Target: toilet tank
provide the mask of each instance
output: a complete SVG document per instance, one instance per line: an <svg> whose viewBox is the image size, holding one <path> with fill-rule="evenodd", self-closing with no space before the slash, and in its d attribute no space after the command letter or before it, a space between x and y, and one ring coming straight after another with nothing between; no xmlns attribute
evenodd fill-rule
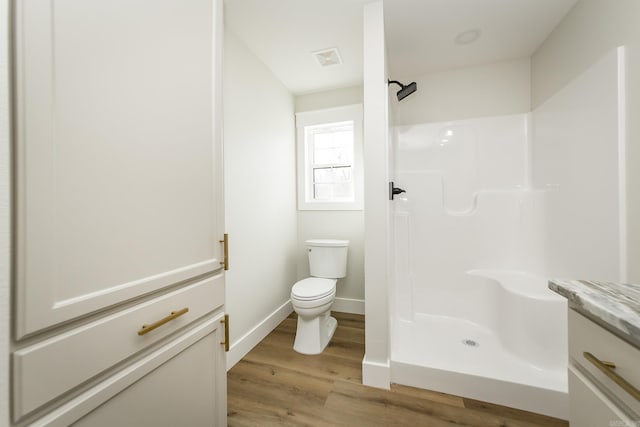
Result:
<svg viewBox="0 0 640 427"><path fill-rule="evenodd" d="M314 277L325 278L342 278L346 276L348 240L313 239L304 241L308 251L310 271L310 275Z"/></svg>

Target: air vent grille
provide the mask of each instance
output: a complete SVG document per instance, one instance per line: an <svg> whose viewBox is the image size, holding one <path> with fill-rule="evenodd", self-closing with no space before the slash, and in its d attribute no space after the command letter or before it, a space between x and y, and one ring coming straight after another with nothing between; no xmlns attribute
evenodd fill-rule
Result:
<svg viewBox="0 0 640 427"><path fill-rule="evenodd" d="M330 48L312 52L312 56L313 55L320 66L325 67L342 64L342 59L339 52L337 48L333 47L334 48Z"/></svg>

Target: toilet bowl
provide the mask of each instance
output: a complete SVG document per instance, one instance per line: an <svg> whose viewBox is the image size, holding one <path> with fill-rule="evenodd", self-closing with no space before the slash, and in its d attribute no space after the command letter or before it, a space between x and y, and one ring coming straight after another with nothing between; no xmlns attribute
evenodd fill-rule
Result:
<svg viewBox="0 0 640 427"><path fill-rule="evenodd" d="M337 320L330 316L332 305L335 299L337 278L345 277L346 269L346 252L349 241L341 240L316 240L305 241L309 255L311 277L299 281L294 284L291 291L291 302L294 310L298 315L296 334L294 345L294 350L300 353L312 355L321 353L330 341L337 327Z"/></svg>
<svg viewBox="0 0 640 427"><path fill-rule="evenodd" d="M311 277L297 282L293 287L291 293L291 300L294 310L298 315L296 335L294 346L294 350L303 354L320 354L329 342L337 326L337 320L330 316L330 309L335 299L336 279L317 278Z"/></svg>

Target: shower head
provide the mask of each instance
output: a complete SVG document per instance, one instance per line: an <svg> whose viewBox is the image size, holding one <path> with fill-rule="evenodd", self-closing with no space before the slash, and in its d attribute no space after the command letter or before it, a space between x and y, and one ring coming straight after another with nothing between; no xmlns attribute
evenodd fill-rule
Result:
<svg viewBox="0 0 640 427"><path fill-rule="evenodd" d="M388 84L396 84L400 86L401 88L397 93L398 102L402 100L406 97L413 93L417 91L417 86L416 82L411 82L410 84L406 85L403 84L398 81L392 80L388 80Z"/></svg>

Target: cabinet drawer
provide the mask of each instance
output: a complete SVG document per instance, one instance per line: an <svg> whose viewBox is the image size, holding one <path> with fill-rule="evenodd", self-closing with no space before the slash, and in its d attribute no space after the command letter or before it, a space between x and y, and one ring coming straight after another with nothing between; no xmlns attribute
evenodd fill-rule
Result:
<svg viewBox="0 0 640 427"><path fill-rule="evenodd" d="M58 396L160 340L173 332L223 305L224 301L224 275L218 275L195 283L175 291L126 309L15 352L13 357L14 381L14 418L18 419ZM151 324L166 317L173 311L177 311L188 307L188 312L141 336L137 334L143 324Z"/></svg>
<svg viewBox="0 0 640 427"><path fill-rule="evenodd" d="M606 330L602 327L573 310L569 310L569 354L572 363L578 365L594 377L620 405L630 411L635 416L640 416L640 402L605 374L591 361L584 354L589 353L601 361L612 362L616 367L612 371L636 388L640 390L640 370L637 365L640 360L640 350Z"/></svg>
<svg viewBox="0 0 640 427"><path fill-rule="evenodd" d="M222 313L181 332L158 348L76 396L72 399L29 424L30 427L107 426L151 426L155 427L174 426L195 426L226 427L226 368L224 348L219 342L224 339L224 332L221 326Z"/></svg>
<svg viewBox="0 0 640 427"><path fill-rule="evenodd" d="M629 418L623 413L603 394L593 384L574 368L570 366L568 374L570 401L570 425L578 427L603 427L617 425L632 425Z"/></svg>

